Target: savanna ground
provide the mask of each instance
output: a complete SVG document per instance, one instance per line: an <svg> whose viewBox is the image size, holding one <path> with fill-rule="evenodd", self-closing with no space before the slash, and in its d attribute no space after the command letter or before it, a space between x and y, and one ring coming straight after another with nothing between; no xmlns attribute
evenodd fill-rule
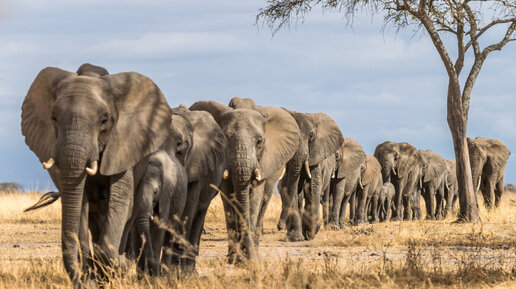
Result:
<svg viewBox="0 0 516 289"><path fill-rule="evenodd" d="M516 288L516 193L506 193L500 208L492 212L481 209L482 224L452 224L453 218L437 221L393 222L351 227L338 231L321 231L313 241L293 243L284 242L285 233L275 230L281 207L280 199L276 195L272 200L264 221L264 233L261 240L259 261L245 266L235 266L226 264L227 241L221 200L218 195L213 202L208 213L198 260L198 275L177 279L170 277L162 277L158 279L138 278L134 266L128 271L111 279L105 288L320 288L412 288L416 287L433 288ZM71 286L62 264L60 248L60 202L32 213L22 213L23 209L37 201L41 195L37 193L25 194L5 194L0 196L0 288L67 288Z"/></svg>

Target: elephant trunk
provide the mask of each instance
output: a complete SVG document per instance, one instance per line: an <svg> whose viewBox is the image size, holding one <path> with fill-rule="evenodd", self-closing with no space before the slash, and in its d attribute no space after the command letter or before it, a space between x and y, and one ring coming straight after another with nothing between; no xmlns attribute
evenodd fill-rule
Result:
<svg viewBox="0 0 516 289"><path fill-rule="evenodd" d="M396 171L393 165L389 163L385 163L383 164L382 165L382 175L383 183L387 182L391 182L391 173L396 175Z"/></svg>
<svg viewBox="0 0 516 289"><path fill-rule="evenodd" d="M79 229L80 225L83 195L86 178L86 173L85 168L87 160L87 150L76 144L70 144L61 147L63 152L59 155L59 167L60 171L59 184L59 188L62 200L62 250L64 266L70 278L75 284L79 282L80 274L80 265L78 260Z"/></svg>
<svg viewBox="0 0 516 289"><path fill-rule="evenodd" d="M234 189L236 194L236 201L235 205L237 213L237 230L238 240L240 244L241 252L245 258L250 259L252 258L254 254L253 247L254 243L252 239L253 234L251 229L253 229L250 218L250 200L249 196L251 179L255 170L257 167L257 162L247 157L247 155L240 152L234 160L230 170L233 178Z"/></svg>

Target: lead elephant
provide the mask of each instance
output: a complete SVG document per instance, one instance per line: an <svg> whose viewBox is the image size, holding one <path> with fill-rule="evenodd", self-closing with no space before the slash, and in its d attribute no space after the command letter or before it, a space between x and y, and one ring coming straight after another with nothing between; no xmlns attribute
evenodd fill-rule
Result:
<svg viewBox="0 0 516 289"><path fill-rule="evenodd" d="M411 204L410 200L419 175L419 166L420 162L417 150L411 144L404 142L398 143L390 141L386 141L376 147L374 155L379 162L382 168L382 172L383 182L391 182L395 188L394 208L392 220L411 220Z"/></svg>
<svg viewBox="0 0 516 289"><path fill-rule="evenodd" d="M87 67L80 68L78 74L52 67L47 67L40 72L33 82L22 105L22 131L26 143L47 169L62 198L62 253L65 270L76 288L82 287L85 282L90 282L90 270L93 266L93 257L89 248L88 227L93 241L95 258L109 267L119 264L119 248L124 226L131 214L133 203L133 167L146 156L155 151L163 144L171 118L170 108L158 87L149 78L137 73L100 74ZM82 264L78 260L78 244L81 248Z"/></svg>
<svg viewBox="0 0 516 289"><path fill-rule="evenodd" d="M446 177L447 172L446 169L446 163L445 159L437 153L427 150L425 151L421 150L418 152L421 159L421 173L419 181L421 186L421 194L425 200L426 212L426 219L436 219L438 220L444 217L444 201Z"/></svg>
<svg viewBox="0 0 516 289"><path fill-rule="evenodd" d="M473 184L476 191L480 190L484 199L484 203L487 208L497 207L504 192L504 180L506 164L511 153L507 146L499 140L480 137L476 137L475 139L467 138L471 169Z"/></svg>
<svg viewBox="0 0 516 289"><path fill-rule="evenodd" d="M258 210L251 211L252 208L259 208L263 200L255 196L262 196L265 184L269 178L278 179L278 174L295 152L299 143L300 134L298 126L290 114L284 110L273 107L262 107L254 109L235 109L213 101L200 101L193 104L189 109L209 111L222 129L228 142L228 148L226 152L226 161L227 171L220 185L221 193L223 200L229 242L228 253L228 262L242 261L246 259L253 259L256 254L256 228L258 220Z"/></svg>
<svg viewBox="0 0 516 289"><path fill-rule="evenodd" d="M287 162L283 185L287 187L279 190L282 197L282 210L278 224L278 229L284 229L287 222L288 227L287 236L290 241L310 240L314 238L319 226L319 205L324 184L323 161L329 157L334 156L344 139L338 126L334 120L324 113L301 113L284 109L289 112L296 121L301 133L300 141L295 145L296 151L293 157ZM304 208L300 207L304 198Z"/></svg>

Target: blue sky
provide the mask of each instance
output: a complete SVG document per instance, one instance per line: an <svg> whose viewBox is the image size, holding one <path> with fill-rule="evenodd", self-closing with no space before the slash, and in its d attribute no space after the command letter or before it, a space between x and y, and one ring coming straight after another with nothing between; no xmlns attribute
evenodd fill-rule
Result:
<svg viewBox="0 0 516 289"><path fill-rule="evenodd" d="M20 128L21 103L34 77L46 66L56 66L74 72L84 61L106 67L111 73L137 71L150 77L162 90L171 106L183 103L189 105L198 100L214 100L227 104L233 96L253 97L258 104L280 106L303 112L325 112L337 121L344 135L356 138L371 155L376 145L386 140L411 142L419 149L432 149L447 158L454 158L451 137L446 121L445 99L447 79L443 66L428 37L412 35L409 31L396 34L393 28L381 32L382 17L358 16L351 30L341 15L315 11L302 23L281 31L273 37L266 28L255 25L255 15L265 2L256 0L238 1L161 1L113 0L109 1L21 0L5 2L0 0L0 158L4 164L0 168L0 181L16 181L31 189L45 190L51 188L51 181L33 153L26 147ZM493 52L484 66L472 95L468 135L496 138L506 143L513 152L507 167L506 182L516 182L516 44L512 42L501 53Z"/></svg>

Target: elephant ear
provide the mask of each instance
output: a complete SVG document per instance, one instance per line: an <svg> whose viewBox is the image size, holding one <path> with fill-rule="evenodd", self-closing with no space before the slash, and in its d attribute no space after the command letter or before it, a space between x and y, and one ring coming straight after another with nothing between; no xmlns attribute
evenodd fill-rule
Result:
<svg viewBox="0 0 516 289"><path fill-rule="evenodd" d="M375 157L367 154L366 159L366 168L362 175L361 181L363 186L373 183L373 182L378 180L379 177L381 177L381 168L379 163Z"/></svg>
<svg viewBox="0 0 516 289"><path fill-rule="evenodd" d="M198 101L193 104L189 109L192 111L206 111L210 113L218 124L220 125L220 122L223 114L232 110L232 108L222 104L215 101Z"/></svg>
<svg viewBox="0 0 516 289"><path fill-rule="evenodd" d="M62 80L76 74L53 67L48 67L40 71L30 87L22 105L21 123L22 133L25 137L25 141L29 148L34 152L41 162L48 161L52 156L56 140L56 133L52 119L52 106L55 100L54 90Z"/></svg>
<svg viewBox="0 0 516 289"><path fill-rule="evenodd" d="M502 142L498 140L490 139L486 139L486 143L489 161L491 162L492 167L497 168L503 168L506 164L511 154L509 148Z"/></svg>
<svg viewBox="0 0 516 289"><path fill-rule="evenodd" d="M311 116L315 124L315 137L309 144L309 165L315 165L326 159L330 155L336 152L342 144L344 140L341 132L335 121L327 115L323 113L312 113Z"/></svg>
<svg viewBox="0 0 516 289"><path fill-rule="evenodd" d="M193 127L192 146L185 164L187 174L189 182L197 181L216 171L218 167L225 167L225 154L227 147L227 140L222 130L212 116L207 111L187 111L182 115L192 123Z"/></svg>
<svg viewBox="0 0 516 289"><path fill-rule="evenodd" d="M424 182L428 182L433 179L437 178L444 173L446 169L446 165L443 160L438 160L440 161L434 160L436 161L430 161L425 175L423 179Z"/></svg>
<svg viewBox="0 0 516 289"><path fill-rule="evenodd" d="M409 174L411 170L415 167L418 162L418 152L415 147L408 143L404 142L398 144L399 149L400 153L399 160L398 174L400 178L401 178Z"/></svg>
<svg viewBox="0 0 516 289"><path fill-rule="evenodd" d="M254 100L250 98L245 98L235 97L231 99L228 105L230 107L234 109L250 109L257 110L259 107L255 104Z"/></svg>
<svg viewBox="0 0 516 289"><path fill-rule="evenodd" d="M300 138L300 132L296 120L287 112L281 108L266 106L268 107L261 107L257 109L262 115L266 116L267 120L264 131L264 150L260 161L260 166L262 177L264 179L270 176L282 168L293 156L299 146Z"/></svg>
<svg viewBox="0 0 516 289"><path fill-rule="evenodd" d="M340 157L336 177L340 178L344 178L348 176L352 175L353 172L357 170L366 159L366 155L362 147L358 142L351 138L346 137L341 147L339 148L338 153Z"/></svg>
<svg viewBox="0 0 516 289"><path fill-rule="evenodd" d="M114 127L111 132L108 142L102 156L100 171L102 175L113 175L127 170L132 167L145 156L155 151L162 145L168 134L168 130L171 122L171 112L167 102L160 90L150 79L143 75L133 72L105 76L103 77L110 85L115 98L115 102L118 113L118 118Z"/></svg>

